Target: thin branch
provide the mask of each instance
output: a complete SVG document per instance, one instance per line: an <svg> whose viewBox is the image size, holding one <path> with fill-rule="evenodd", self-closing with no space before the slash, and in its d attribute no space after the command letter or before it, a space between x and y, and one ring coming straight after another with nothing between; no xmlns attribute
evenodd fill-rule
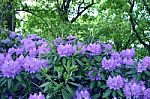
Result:
<svg viewBox="0 0 150 99"><path fill-rule="evenodd" d="M91 1L93 2L85 7L84 8L81 12L77 12L77 14L71 21L72 24L75 20L76 22L76 19L80 16L81 16L82 13L94 4L94 0ZM79 6L81 6L80 4ZM78 8L79 8L79 7L78 6Z"/></svg>
<svg viewBox="0 0 150 99"><path fill-rule="evenodd" d="M150 14L150 9L148 5L145 0L142 0L144 4L144 7L145 5L147 12L148 10L149 16Z"/></svg>
<svg viewBox="0 0 150 99"><path fill-rule="evenodd" d="M77 12L77 14L79 14L81 6L84 2L84 0L79 4Z"/></svg>
<svg viewBox="0 0 150 99"><path fill-rule="evenodd" d="M132 40L134 39L132 38L134 35L134 33L133 33L129 36L129 40L128 38L126 45L125 43L124 49L127 49L129 44L131 41Z"/></svg>
<svg viewBox="0 0 150 99"><path fill-rule="evenodd" d="M66 8L68 11L70 4L71 0L67 0L66 4Z"/></svg>
<svg viewBox="0 0 150 99"><path fill-rule="evenodd" d="M49 29L49 25L45 19L41 16L37 15L34 13L28 10L22 10L20 11L24 11L33 15L40 18L47 26L48 30L53 34L51 35L54 35L50 28Z"/></svg>
<svg viewBox="0 0 150 99"><path fill-rule="evenodd" d="M36 12L41 11L45 11L43 12L52 11L49 9L50 10L42 9L37 10L33 9L27 9L29 10L23 9L18 9L15 11L38 11Z"/></svg>
<svg viewBox="0 0 150 99"><path fill-rule="evenodd" d="M136 26L135 21L132 16L134 4L135 4L135 0L130 1L130 0L129 1L130 5L129 16L131 17L129 19L131 23L132 29L135 34L137 37L137 38L141 44L143 44L145 48L147 48L149 51L150 47L150 46L143 41L135 27Z"/></svg>

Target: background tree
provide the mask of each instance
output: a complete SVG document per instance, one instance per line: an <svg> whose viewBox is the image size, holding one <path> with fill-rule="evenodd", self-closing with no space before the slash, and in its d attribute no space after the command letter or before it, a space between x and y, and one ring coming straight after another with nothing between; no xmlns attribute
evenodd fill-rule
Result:
<svg viewBox="0 0 150 99"><path fill-rule="evenodd" d="M93 38L88 42L98 39L103 42L110 42L113 44L117 51L128 48L133 47L136 49L139 56L142 56L147 54L149 50L149 30L149 0L141 0L137 1L133 0L25 0L29 2L18 0L2 0L0 6L1 4L1 19L0 24L1 28L10 30L14 31L14 30L18 31L19 29L24 34L36 33L41 36L47 38L45 39L51 40L57 36L61 36L63 37L69 34L73 34L81 38L81 40L89 38ZM135 34L134 27L138 33L139 37ZM133 9L130 5L133 5L133 1L134 3ZM142 43L141 41L139 38L142 38Z"/></svg>

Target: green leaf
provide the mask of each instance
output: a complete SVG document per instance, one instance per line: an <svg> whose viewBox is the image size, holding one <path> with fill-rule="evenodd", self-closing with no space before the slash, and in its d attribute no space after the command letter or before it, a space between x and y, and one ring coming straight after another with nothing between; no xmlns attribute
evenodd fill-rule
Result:
<svg viewBox="0 0 150 99"><path fill-rule="evenodd" d="M66 60L67 62L66 58L63 57L62 62L64 67L66 64Z"/></svg>
<svg viewBox="0 0 150 99"><path fill-rule="evenodd" d="M4 78L3 77L0 81L0 86L3 86L6 82L7 84L7 80Z"/></svg>
<svg viewBox="0 0 150 99"><path fill-rule="evenodd" d="M102 80L106 80L105 77L104 73L103 75L102 73L101 76Z"/></svg>
<svg viewBox="0 0 150 99"><path fill-rule="evenodd" d="M42 80L42 78L41 74L37 73L36 75L35 73L35 77L39 80Z"/></svg>
<svg viewBox="0 0 150 99"><path fill-rule="evenodd" d="M39 86L42 87L50 86L48 85L52 83L50 82L45 82L47 83L43 83L42 85Z"/></svg>
<svg viewBox="0 0 150 99"><path fill-rule="evenodd" d="M21 76L19 75L18 76L17 74L16 79L21 82L23 81Z"/></svg>
<svg viewBox="0 0 150 99"><path fill-rule="evenodd" d="M106 98L107 97L111 94L112 90L108 89L107 89L105 93L103 94L102 98Z"/></svg>
<svg viewBox="0 0 150 99"><path fill-rule="evenodd" d="M82 85L72 82L67 82L73 85L78 87Z"/></svg>
<svg viewBox="0 0 150 99"><path fill-rule="evenodd" d="M126 73L127 74L135 74L136 72L136 70L133 70Z"/></svg>
<svg viewBox="0 0 150 99"><path fill-rule="evenodd" d="M57 84L59 83L53 83L57 86L53 89L56 90L58 90L64 86L64 84L63 83Z"/></svg>
<svg viewBox="0 0 150 99"><path fill-rule="evenodd" d="M73 90L67 83L66 87L68 91L68 92L73 93L75 92Z"/></svg>
<svg viewBox="0 0 150 99"><path fill-rule="evenodd" d="M94 58L97 62L101 62L101 56L95 56Z"/></svg>
<svg viewBox="0 0 150 99"><path fill-rule="evenodd" d="M140 74L137 74L136 78L139 82L141 80L142 76L143 75L139 73Z"/></svg>
<svg viewBox="0 0 150 99"><path fill-rule="evenodd" d="M144 73L148 76L150 76L150 72L148 71L144 71Z"/></svg>
<svg viewBox="0 0 150 99"><path fill-rule="evenodd" d="M119 90L121 89L117 90L117 92L120 96L124 96L121 90Z"/></svg>
<svg viewBox="0 0 150 99"><path fill-rule="evenodd" d="M12 79L8 79L7 81L7 85L8 89L10 89L12 84Z"/></svg>
<svg viewBox="0 0 150 99"><path fill-rule="evenodd" d="M66 90L62 90L62 93L63 99L69 99L70 96L69 93L68 94Z"/></svg>
<svg viewBox="0 0 150 99"><path fill-rule="evenodd" d="M67 66L71 66L72 65L72 61L70 60L67 61Z"/></svg>
<svg viewBox="0 0 150 99"><path fill-rule="evenodd" d="M90 89L93 89L95 85L95 81L92 81L89 86L90 86Z"/></svg>
<svg viewBox="0 0 150 99"><path fill-rule="evenodd" d="M91 97L91 99L99 99L100 97L100 93L98 94L96 94Z"/></svg>
<svg viewBox="0 0 150 99"><path fill-rule="evenodd" d="M79 59L75 58L76 62L81 66L83 66L82 60L81 62Z"/></svg>
<svg viewBox="0 0 150 99"><path fill-rule="evenodd" d="M114 98L115 96L116 98L116 91L114 90L112 94Z"/></svg>

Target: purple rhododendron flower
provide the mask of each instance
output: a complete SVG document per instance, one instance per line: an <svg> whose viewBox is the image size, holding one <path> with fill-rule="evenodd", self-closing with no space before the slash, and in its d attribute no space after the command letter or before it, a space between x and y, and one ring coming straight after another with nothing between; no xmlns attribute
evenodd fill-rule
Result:
<svg viewBox="0 0 150 99"><path fill-rule="evenodd" d="M21 67L19 63L17 61L9 60L5 60L2 66L1 70L4 77L10 77L14 78L18 73L19 75L20 70L21 72Z"/></svg>
<svg viewBox="0 0 150 99"><path fill-rule="evenodd" d="M90 94L87 89L85 89L79 90L79 88L76 92L76 98L74 99L91 99Z"/></svg>
<svg viewBox="0 0 150 99"><path fill-rule="evenodd" d="M112 52L111 55L111 59L113 59L117 62L117 66L120 66L122 63L122 59L119 53L117 52Z"/></svg>
<svg viewBox="0 0 150 99"><path fill-rule="evenodd" d="M38 54L38 52L36 48L33 48L29 50L29 56L32 57L36 57Z"/></svg>
<svg viewBox="0 0 150 99"><path fill-rule="evenodd" d="M54 45L56 46L64 44L64 40L60 37L56 38L54 41Z"/></svg>
<svg viewBox="0 0 150 99"><path fill-rule="evenodd" d="M23 66L26 60L24 56L22 55L21 55L15 60L20 64L18 65Z"/></svg>
<svg viewBox="0 0 150 99"><path fill-rule="evenodd" d="M58 54L63 57L68 56L70 56L76 53L76 48L70 44L65 44L67 45L58 45L57 50Z"/></svg>
<svg viewBox="0 0 150 99"><path fill-rule="evenodd" d="M39 54L44 54L48 53L51 49L48 47L48 43L47 42L43 42L40 46L38 46L37 52L38 50Z"/></svg>
<svg viewBox="0 0 150 99"><path fill-rule="evenodd" d="M117 60L112 58L113 59L106 59L106 58L105 56L102 60L102 67L107 70L113 70L120 65L120 63L119 65Z"/></svg>
<svg viewBox="0 0 150 99"><path fill-rule="evenodd" d="M121 57L126 58L133 58L135 55L135 50L133 48L131 49L122 50L120 53Z"/></svg>
<svg viewBox="0 0 150 99"><path fill-rule="evenodd" d="M10 38L15 39L16 36L17 38L17 34L13 32L11 32L9 36Z"/></svg>
<svg viewBox="0 0 150 99"><path fill-rule="evenodd" d="M102 52L101 45L96 43L91 44L93 43L90 44L84 48L84 53L88 52L90 55L98 55Z"/></svg>
<svg viewBox="0 0 150 99"><path fill-rule="evenodd" d="M9 48L8 50L8 54L11 55L16 52L16 49L14 48Z"/></svg>
<svg viewBox="0 0 150 99"><path fill-rule="evenodd" d="M141 72L147 70L147 69L150 65L150 57L146 56L146 58L145 56L141 62L140 61L137 68L137 72Z"/></svg>
<svg viewBox="0 0 150 99"><path fill-rule="evenodd" d="M134 61L132 58L123 58L122 60L122 64L130 65L134 65L135 62Z"/></svg>
<svg viewBox="0 0 150 99"><path fill-rule="evenodd" d="M1 65L3 64L5 58L3 54L0 54L0 67L1 69Z"/></svg>
<svg viewBox="0 0 150 99"><path fill-rule="evenodd" d="M24 51L25 50L21 47L20 47L16 49L15 48L16 55L22 54Z"/></svg>
<svg viewBox="0 0 150 99"><path fill-rule="evenodd" d="M150 88L146 88L148 89L144 90L144 99L150 99Z"/></svg>
<svg viewBox="0 0 150 99"><path fill-rule="evenodd" d="M22 47L27 50L29 50L35 48L36 48L36 44L35 43L32 39L28 38L24 38L26 39L21 40Z"/></svg>
<svg viewBox="0 0 150 99"><path fill-rule="evenodd" d="M26 60L23 66L26 72L27 71L31 73L34 73L39 71L46 63L43 63L43 60L40 59L27 56L26 59ZM45 60L45 62L46 62L46 61Z"/></svg>
<svg viewBox="0 0 150 99"><path fill-rule="evenodd" d="M71 35L67 36L66 41L66 42L70 44L76 42L77 40L78 39L74 36Z"/></svg>
<svg viewBox="0 0 150 99"><path fill-rule="evenodd" d="M35 92L33 96L31 93L28 99L45 99L45 96L40 93L42 92L39 92L39 95L36 93Z"/></svg>
<svg viewBox="0 0 150 99"><path fill-rule="evenodd" d="M143 83L137 83L134 81L130 81L132 82L127 82L124 87L123 89L124 93L127 98L133 98L131 97L135 98L138 98L143 95L143 93L145 89L145 87Z"/></svg>
<svg viewBox="0 0 150 99"><path fill-rule="evenodd" d="M119 75L115 77L110 77L110 75L106 82L108 87L111 89L116 90L122 88L124 85L124 78L123 78Z"/></svg>
<svg viewBox="0 0 150 99"><path fill-rule="evenodd" d="M110 44L101 44L103 52L107 52L110 53L112 50L112 45Z"/></svg>

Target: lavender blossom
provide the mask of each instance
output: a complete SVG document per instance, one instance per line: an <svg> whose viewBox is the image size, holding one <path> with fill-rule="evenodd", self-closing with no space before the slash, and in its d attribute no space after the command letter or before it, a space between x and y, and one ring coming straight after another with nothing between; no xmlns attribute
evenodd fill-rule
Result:
<svg viewBox="0 0 150 99"><path fill-rule="evenodd" d="M120 66L122 63L122 59L119 53L117 52L112 52L111 55L111 59L113 59L117 62L117 66Z"/></svg>
<svg viewBox="0 0 150 99"><path fill-rule="evenodd" d="M124 50L121 51L120 54L122 58L129 58L129 59L134 57L135 55L135 51L132 47L132 49L128 49Z"/></svg>
<svg viewBox="0 0 150 99"><path fill-rule="evenodd" d="M85 46L84 53L88 52L90 55L98 55L102 52L101 45L96 43L91 44L93 43L89 44L86 48Z"/></svg>
<svg viewBox="0 0 150 99"><path fill-rule="evenodd" d="M0 54L0 67L1 69L1 65L3 64L5 58L3 54Z"/></svg>
<svg viewBox="0 0 150 99"><path fill-rule="evenodd" d="M34 95L30 94L29 98L27 99L45 99L45 96L41 94L41 93L40 91L38 96L37 93L34 93Z"/></svg>
<svg viewBox="0 0 150 99"><path fill-rule="evenodd" d="M127 98L133 98L131 97L135 98L138 98L142 96L145 89L145 88L144 84L135 82L136 81L130 81L132 82L127 82L125 85L124 90L123 88L124 93Z"/></svg>
<svg viewBox="0 0 150 99"><path fill-rule="evenodd" d="M102 67L107 70L113 70L119 66L118 61L116 61L116 60L112 58L113 59L106 59L106 58L105 56L102 60Z"/></svg>
<svg viewBox="0 0 150 99"><path fill-rule="evenodd" d="M64 44L64 40L60 37L56 38L54 41L54 45L56 46Z"/></svg>
<svg viewBox="0 0 150 99"><path fill-rule="evenodd" d="M150 65L150 57L146 56L146 58L145 56L141 62L140 61L137 68L137 72L140 72L148 70L147 69Z"/></svg>
<svg viewBox="0 0 150 99"><path fill-rule="evenodd" d="M57 50L58 54L63 57L68 56L70 56L76 53L76 48L70 44L65 44L67 45L58 45Z"/></svg>
<svg viewBox="0 0 150 99"><path fill-rule="evenodd" d="M119 75L115 77L111 77L109 76L108 80L105 82L107 82L107 86L111 89L116 90L122 88L124 85L124 79Z"/></svg>
<svg viewBox="0 0 150 99"><path fill-rule="evenodd" d="M43 60L31 57L27 56L25 62L23 66L26 72L27 71L31 73L34 73L39 71L46 63L43 63ZM45 60L45 62L46 62L46 61Z"/></svg>
<svg viewBox="0 0 150 99"><path fill-rule="evenodd" d="M91 99L90 94L87 89L85 89L79 90L79 88L76 92L76 98L74 99Z"/></svg>
<svg viewBox="0 0 150 99"><path fill-rule="evenodd" d="M49 52L51 50L48 46L48 42L44 41L46 42L42 42L40 46L38 46L37 50L39 53L40 54L45 54Z"/></svg>
<svg viewBox="0 0 150 99"><path fill-rule="evenodd" d="M17 34L13 32L9 35L10 38L15 39L17 36Z"/></svg>
<svg viewBox="0 0 150 99"><path fill-rule="evenodd" d="M101 44L103 51L104 52L108 52L109 54L112 50L112 45L110 44Z"/></svg>
<svg viewBox="0 0 150 99"><path fill-rule="evenodd" d="M28 38L24 38L26 39L21 40L21 43L24 49L29 50L35 48L36 48L36 44L35 43L32 39Z"/></svg>
<svg viewBox="0 0 150 99"><path fill-rule="evenodd" d="M71 44L72 43L73 43L77 41L77 38L75 36L69 35L69 37L68 35L66 39L67 43Z"/></svg>
<svg viewBox="0 0 150 99"><path fill-rule="evenodd" d="M21 67L19 63L17 61L9 60L5 60L2 66L1 70L4 77L10 77L14 78L18 73L19 75L20 70L21 72Z"/></svg>
<svg viewBox="0 0 150 99"><path fill-rule="evenodd" d="M122 64L129 65L134 65L135 62L134 61L132 58L123 58L122 60Z"/></svg>
<svg viewBox="0 0 150 99"><path fill-rule="evenodd" d="M150 88L146 88L148 89L144 90L144 99L150 99Z"/></svg>

